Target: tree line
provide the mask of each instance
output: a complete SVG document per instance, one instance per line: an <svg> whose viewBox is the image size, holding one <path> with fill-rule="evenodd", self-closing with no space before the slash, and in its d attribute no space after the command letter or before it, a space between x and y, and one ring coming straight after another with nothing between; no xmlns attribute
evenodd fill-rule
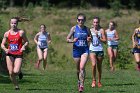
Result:
<svg viewBox="0 0 140 93"><path fill-rule="evenodd" d="M125 8L129 9L131 8L140 9L139 2L140 4L140 0L0 0L0 7L11 7L20 6L18 7L28 6L30 3L34 5L35 6L41 6L42 4L46 4L47 2L47 5L52 6L66 7L70 7L70 8L79 6L82 7L80 6L84 7L89 6L94 7L98 7L111 8L111 5L112 3L117 5L118 4L122 6L121 8Z"/></svg>

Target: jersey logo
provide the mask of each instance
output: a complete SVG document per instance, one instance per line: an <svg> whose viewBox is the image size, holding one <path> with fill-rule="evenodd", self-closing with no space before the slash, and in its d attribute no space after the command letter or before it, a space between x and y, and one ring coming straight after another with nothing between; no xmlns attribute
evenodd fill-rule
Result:
<svg viewBox="0 0 140 93"><path fill-rule="evenodd" d="M18 44L10 44L10 50L13 51L17 51L18 49Z"/></svg>

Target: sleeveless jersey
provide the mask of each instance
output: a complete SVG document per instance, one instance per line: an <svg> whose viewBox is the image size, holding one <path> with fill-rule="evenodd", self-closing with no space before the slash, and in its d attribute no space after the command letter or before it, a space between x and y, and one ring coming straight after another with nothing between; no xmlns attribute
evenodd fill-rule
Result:
<svg viewBox="0 0 140 93"><path fill-rule="evenodd" d="M140 26L137 30L136 34L135 39L138 43L139 46L140 44Z"/></svg>
<svg viewBox="0 0 140 93"><path fill-rule="evenodd" d="M78 39L74 44L74 46L79 47L88 47L88 42L87 41L88 33L86 25L83 29L82 29L78 27L78 26L77 24L75 30L74 34L74 38L78 38Z"/></svg>
<svg viewBox="0 0 140 93"><path fill-rule="evenodd" d="M48 46L47 41L48 37L48 33L46 31L45 33L41 33L38 38L38 42L39 46L38 44L39 48L47 48Z"/></svg>
<svg viewBox="0 0 140 93"><path fill-rule="evenodd" d="M89 50L94 51L103 51L103 48L102 43L99 38L101 38L101 31L99 29L98 34L98 38L95 33L96 32L91 31L92 37L92 42L90 44Z"/></svg>
<svg viewBox="0 0 140 93"><path fill-rule="evenodd" d="M115 34L116 30L110 31L109 32L109 28L106 33L107 34L107 38L114 38L115 36ZM118 41L116 40L108 40L107 43L109 45L118 45Z"/></svg>
<svg viewBox="0 0 140 93"><path fill-rule="evenodd" d="M18 33L15 35L11 35L9 31L8 37L8 41L9 45L8 43L8 49L9 49L11 50L7 53L14 55L22 55L22 51L21 53L20 50L22 47L22 37L20 36L20 32L16 32Z"/></svg>

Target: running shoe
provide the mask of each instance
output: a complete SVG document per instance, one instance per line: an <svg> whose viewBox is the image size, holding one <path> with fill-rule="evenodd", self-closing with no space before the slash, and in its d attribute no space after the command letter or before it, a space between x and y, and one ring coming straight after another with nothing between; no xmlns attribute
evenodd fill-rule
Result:
<svg viewBox="0 0 140 93"><path fill-rule="evenodd" d="M98 88L102 87L102 86L101 82L98 82Z"/></svg>
<svg viewBox="0 0 140 93"><path fill-rule="evenodd" d="M82 85L80 85L79 90L79 92L83 92L84 88L84 86Z"/></svg>
<svg viewBox="0 0 140 93"><path fill-rule="evenodd" d="M114 66L113 68L112 66L110 69L111 72L114 72L115 70Z"/></svg>
<svg viewBox="0 0 140 93"><path fill-rule="evenodd" d="M91 87L92 86L93 89L96 85L96 80L93 80L92 83Z"/></svg>
<svg viewBox="0 0 140 93"><path fill-rule="evenodd" d="M17 86L16 85L15 90L19 90L21 89Z"/></svg>
<svg viewBox="0 0 140 93"><path fill-rule="evenodd" d="M20 72L19 75L18 74L20 81L23 77L23 76L22 72Z"/></svg>
<svg viewBox="0 0 140 93"><path fill-rule="evenodd" d="M35 67L37 69L39 69L39 66L36 62Z"/></svg>

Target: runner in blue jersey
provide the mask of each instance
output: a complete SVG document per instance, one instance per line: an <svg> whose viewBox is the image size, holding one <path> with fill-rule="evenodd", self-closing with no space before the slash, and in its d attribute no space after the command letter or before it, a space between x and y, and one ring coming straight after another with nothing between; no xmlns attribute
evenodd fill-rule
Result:
<svg viewBox="0 0 140 93"><path fill-rule="evenodd" d="M92 85L90 85L94 88L96 85L96 68L97 66L98 74L98 82L97 80L99 89L102 85L101 82L102 67L102 63L104 54L103 49L102 42L106 42L106 40L105 31L101 28L100 24L99 26L100 21L99 17L94 17L93 20L93 26L90 30L92 35L92 38L89 49L90 51L90 59L92 63L92 74L93 76L92 81Z"/></svg>
<svg viewBox="0 0 140 93"><path fill-rule="evenodd" d="M40 27L40 32L39 32L35 35L34 40L37 45L37 48L38 60L36 64L36 68L38 68L39 70L40 62L43 61L43 70L45 70L47 66L47 62L45 61L47 61L48 47L48 43L52 42L51 41L51 38L49 32L46 31L46 26L43 24L41 24Z"/></svg>
<svg viewBox="0 0 140 93"><path fill-rule="evenodd" d="M132 53L133 52L135 59L135 60L137 64L136 70L137 69L139 72L140 70L140 27L138 28L136 28L132 36L133 49Z"/></svg>
<svg viewBox="0 0 140 93"><path fill-rule="evenodd" d="M114 21L110 21L109 26L109 28L104 32L106 32L107 40L108 48L107 49L109 58L110 66L110 71L114 71L115 67L114 68L114 63L116 59L118 51L118 43L119 37L117 32L115 28L116 25Z"/></svg>
<svg viewBox="0 0 140 93"><path fill-rule="evenodd" d="M67 42L69 43L73 43L73 58L76 63L77 71L78 82L78 86L79 92L82 92L84 88L85 72L85 66L87 62L89 53L89 49L88 42L91 38L90 35L89 27L88 29L84 24L86 20L86 16L82 13L79 13L77 16L77 23L78 23L77 25L72 27L67 37Z"/></svg>

